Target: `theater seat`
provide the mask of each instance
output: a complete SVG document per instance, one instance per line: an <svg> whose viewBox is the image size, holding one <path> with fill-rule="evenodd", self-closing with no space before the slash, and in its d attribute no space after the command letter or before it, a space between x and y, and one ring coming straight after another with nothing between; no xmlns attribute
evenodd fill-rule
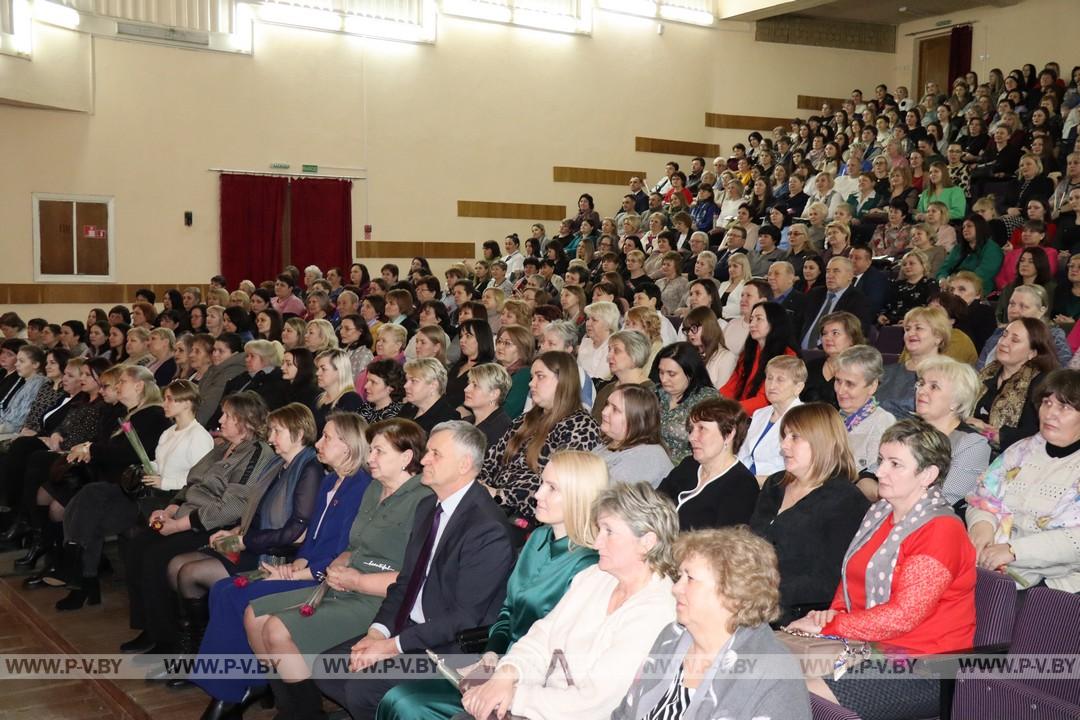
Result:
<svg viewBox="0 0 1080 720"><path fill-rule="evenodd" d="M957 720L981 720L992 717L1011 718L1038 718L1042 720L1075 720L1080 717L1080 683L1071 674L1038 678L994 678L973 670L957 680L952 717ZM1031 589L1017 619L1010 648L1007 657L1015 659L1025 655L1064 655L1074 659L1080 644L1080 596L1043 587Z"/></svg>
<svg viewBox="0 0 1080 720"><path fill-rule="evenodd" d="M880 352L899 355L903 351L904 347L903 339L904 333L903 327L898 325L888 325L880 328L874 345Z"/></svg>

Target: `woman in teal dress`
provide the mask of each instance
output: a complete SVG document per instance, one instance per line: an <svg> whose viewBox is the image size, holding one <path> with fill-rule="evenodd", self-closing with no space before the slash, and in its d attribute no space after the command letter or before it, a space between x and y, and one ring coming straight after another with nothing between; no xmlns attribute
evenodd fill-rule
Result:
<svg viewBox="0 0 1080 720"><path fill-rule="evenodd" d="M543 472L541 485L536 494L536 519L541 525L532 533L521 552L508 582L506 598L496 622L491 626L486 650L480 663L493 670L500 656L558 603L576 575L597 562L597 554L592 548L595 530L590 523L590 509L594 499L609 485L605 462L595 455L579 451L562 451L553 455ZM461 694L447 681L435 679L406 682L397 686L384 696L378 707L376 720L444 720L462 712ZM466 674L472 667L461 670Z"/></svg>
<svg viewBox="0 0 1080 720"><path fill-rule="evenodd" d="M417 506L431 491L420 482L420 460L425 453L426 435L412 420L396 418L377 422L366 431L369 444L368 468L374 480L363 498L351 527L348 548L329 564L326 574L328 591L313 615L302 617L296 609L310 597L310 589L285 592L252 600L243 617L249 643L257 656L264 659L274 655L282 659L277 669L281 679L270 682L279 708L296 708L296 717L308 717L305 712L317 714L321 696L310 677L310 670L301 654L317 654L355 635L357 628L366 628L372 621L402 565Z"/></svg>

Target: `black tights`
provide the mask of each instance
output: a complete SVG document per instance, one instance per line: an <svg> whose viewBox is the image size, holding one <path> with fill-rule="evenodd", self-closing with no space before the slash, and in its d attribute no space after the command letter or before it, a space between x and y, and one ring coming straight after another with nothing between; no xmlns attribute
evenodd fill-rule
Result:
<svg viewBox="0 0 1080 720"><path fill-rule="evenodd" d="M199 599L208 595L211 587L220 580L229 576L229 572L218 558L197 551L180 554L171 559L167 569L167 576L170 587L185 599Z"/></svg>

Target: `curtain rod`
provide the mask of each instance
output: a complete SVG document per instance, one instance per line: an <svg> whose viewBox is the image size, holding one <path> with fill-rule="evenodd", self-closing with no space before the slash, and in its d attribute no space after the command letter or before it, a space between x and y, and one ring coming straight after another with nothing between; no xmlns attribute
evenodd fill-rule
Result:
<svg viewBox="0 0 1080 720"><path fill-rule="evenodd" d="M914 32L906 33L904 37L911 37L951 29L957 27L968 26L976 24L980 21L974 20L975 21L958 22Z"/></svg>
<svg viewBox="0 0 1080 720"><path fill-rule="evenodd" d="M259 176L309 178L338 179L367 179L365 175L338 175L324 174L302 173L278 172L269 172L242 170L223 168L207 168L211 172Z"/></svg>

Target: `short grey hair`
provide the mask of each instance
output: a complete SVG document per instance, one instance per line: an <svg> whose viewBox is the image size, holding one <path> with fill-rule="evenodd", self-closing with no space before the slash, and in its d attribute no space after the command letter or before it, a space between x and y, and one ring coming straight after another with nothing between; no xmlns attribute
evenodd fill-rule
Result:
<svg viewBox="0 0 1080 720"><path fill-rule="evenodd" d="M648 338L642 333L631 330L624 330L611 335L609 339L609 348L612 342L617 342L621 344L634 363L635 367L644 368L652 349Z"/></svg>
<svg viewBox="0 0 1080 720"><path fill-rule="evenodd" d="M917 369L917 376L921 380L929 373L934 372L942 374L952 387L951 404L951 410L956 417L962 420L973 415L975 406L982 389L982 385L976 372L971 366L944 355L935 355L921 361Z"/></svg>
<svg viewBox="0 0 1080 720"><path fill-rule="evenodd" d="M543 335L552 335L556 337L560 340L564 347L570 348L569 352L573 352L573 348L577 346L579 338L576 324L567 320L561 320L552 322L546 325L543 331Z"/></svg>
<svg viewBox="0 0 1080 720"><path fill-rule="evenodd" d="M313 274L317 278L322 278L323 274L321 270L318 266L314 265L308 265L304 270L304 275L307 275L309 273Z"/></svg>
<svg viewBox="0 0 1080 720"><path fill-rule="evenodd" d="M351 299L353 304L358 306L360 301L359 297L353 291L347 290L343 290L338 297L338 303L340 304L342 298L347 298Z"/></svg>
<svg viewBox="0 0 1080 720"><path fill-rule="evenodd" d="M884 374L884 366L882 356L879 350L869 345L854 345L841 353L833 360L837 370L848 370L859 371L863 376L866 383L879 382Z"/></svg>
<svg viewBox="0 0 1080 720"><path fill-rule="evenodd" d="M471 462L471 469L475 475L480 472L487 448L487 442L484 434L473 425L463 420L452 420L442 422L434 426L429 434L429 439L439 432L449 432L456 447L467 455Z"/></svg>
<svg viewBox="0 0 1080 720"><path fill-rule="evenodd" d="M650 532L655 534L658 543L646 554L645 561L654 573L671 578L676 577L676 565L674 559L674 545L679 533L679 519L672 501L652 488L647 482L632 483L616 483L602 492L594 502L592 510L592 521L595 526L603 514L615 515L627 524L635 536L639 538Z"/></svg>
<svg viewBox="0 0 1080 720"><path fill-rule="evenodd" d="M698 254L698 259L714 267L717 265L718 259L717 255L713 252L709 250L705 250Z"/></svg>

